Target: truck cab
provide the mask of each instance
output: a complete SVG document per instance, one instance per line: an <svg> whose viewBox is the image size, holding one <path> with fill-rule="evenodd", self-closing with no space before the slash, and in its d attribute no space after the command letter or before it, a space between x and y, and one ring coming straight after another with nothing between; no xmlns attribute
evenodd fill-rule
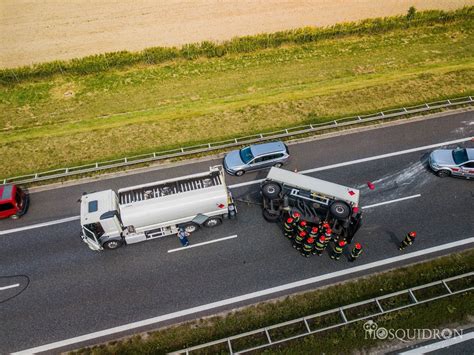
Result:
<svg viewBox="0 0 474 355"><path fill-rule="evenodd" d="M7 184L5 185L0 185L0 219L7 218L17 219L26 213L28 207L29 201L28 194L19 187L13 184Z"/></svg>

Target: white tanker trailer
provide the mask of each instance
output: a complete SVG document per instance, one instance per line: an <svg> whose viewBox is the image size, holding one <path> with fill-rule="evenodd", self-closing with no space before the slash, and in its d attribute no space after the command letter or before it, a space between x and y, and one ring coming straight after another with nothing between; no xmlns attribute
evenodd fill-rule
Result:
<svg viewBox="0 0 474 355"><path fill-rule="evenodd" d="M233 218L237 212L231 194L226 185L222 166L210 167L209 172L190 175L121 189L116 192L108 190L83 195L81 199L81 213L82 239L92 250L115 249L124 244L131 244L162 237L167 235L176 234L181 227L190 232L194 232L199 226L212 227L220 224L224 218Z"/></svg>

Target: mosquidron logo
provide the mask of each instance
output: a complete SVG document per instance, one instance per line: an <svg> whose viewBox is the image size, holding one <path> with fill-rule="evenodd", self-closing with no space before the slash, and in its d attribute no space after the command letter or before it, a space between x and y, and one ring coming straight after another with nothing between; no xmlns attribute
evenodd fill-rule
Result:
<svg viewBox="0 0 474 355"><path fill-rule="evenodd" d="M379 327L376 322L370 320L365 322L363 326L365 333L365 339L391 340L396 339L405 342L416 340L444 340L456 337L462 337L463 333L463 330L451 329L447 328L441 329L428 329L426 328L410 329L397 328L399 329Z"/></svg>

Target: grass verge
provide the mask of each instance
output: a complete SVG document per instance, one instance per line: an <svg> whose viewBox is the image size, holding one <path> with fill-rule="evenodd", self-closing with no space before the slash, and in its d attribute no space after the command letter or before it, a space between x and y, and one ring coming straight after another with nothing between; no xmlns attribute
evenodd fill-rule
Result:
<svg viewBox="0 0 474 355"><path fill-rule="evenodd" d="M28 76L23 80L0 84L0 152L3 163L0 168L0 178L104 160L226 139L308 123L320 123L342 117L474 94L474 45L471 40L474 27L474 7L455 12L430 12L429 20L406 26L387 26L382 30L340 30L341 35L323 36L314 41L284 40L277 46L248 46L246 51L230 51L224 56L192 55L194 59L172 58L156 64L137 63L125 66L116 66L89 74L74 72L51 73L46 76ZM396 22L397 18L373 21L380 24ZM358 24L345 24L350 28Z"/></svg>
<svg viewBox="0 0 474 355"><path fill-rule="evenodd" d="M461 253L457 253L429 261L362 278L356 280L242 308L223 315L203 318L101 345L77 350L76 354L161 354L200 344L323 311L445 278L469 272L474 270L474 249ZM435 327L449 323L465 322L473 313L474 301L471 293L469 297L457 296L414 308L385 315L376 319L380 326L412 328L423 327ZM363 350L378 344L371 341L365 342L360 339L363 335L362 325L356 324L341 328L324 336L318 335L311 338L307 337L289 346L268 350L289 353L306 353L311 349L323 349L327 353L348 353L357 348ZM318 319L318 323L310 324L312 328L323 327L333 324L337 316L329 314L323 319ZM242 347L252 344L257 344L263 340L258 334L249 339L242 339L237 345ZM384 301L387 306L396 307L408 301L404 299L398 298ZM290 332L297 332L302 329L282 329L276 332L275 337ZM321 337L328 345L314 347L316 343L321 344ZM474 281L472 277L465 282L472 286ZM218 353L222 350L216 348L207 353ZM461 285L451 285L455 288Z"/></svg>

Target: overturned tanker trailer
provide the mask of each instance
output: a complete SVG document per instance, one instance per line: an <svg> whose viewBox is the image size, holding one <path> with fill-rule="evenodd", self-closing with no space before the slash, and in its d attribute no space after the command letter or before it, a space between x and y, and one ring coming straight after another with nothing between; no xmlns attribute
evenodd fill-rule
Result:
<svg viewBox="0 0 474 355"><path fill-rule="evenodd" d="M350 243L362 223L362 212L359 206L360 191L356 189L285 170L273 167L268 174L267 178L261 183L261 191L263 199L263 217L270 222L276 222L281 220L284 216L296 211L300 213L302 219L316 226L324 220L329 222L333 231Z"/></svg>

